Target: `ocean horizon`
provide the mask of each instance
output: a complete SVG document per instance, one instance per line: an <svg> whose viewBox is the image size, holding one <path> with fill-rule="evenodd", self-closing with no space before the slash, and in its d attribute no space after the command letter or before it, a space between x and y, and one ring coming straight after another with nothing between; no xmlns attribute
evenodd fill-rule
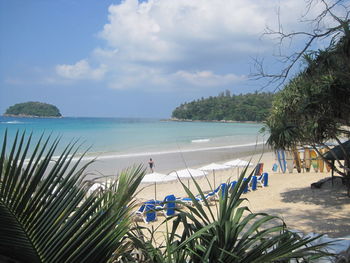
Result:
<svg viewBox="0 0 350 263"><path fill-rule="evenodd" d="M33 142L36 142L43 133L46 137L50 135L53 139L59 136L61 141L55 155L59 154L70 141L78 140L78 144L82 144L79 154L89 148L86 158L98 156L102 159L121 157L131 157L136 156L184 152L225 148L233 148L245 146L251 146L263 143L264 139L259 132L263 124L255 123L194 122L189 122L169 121L153 118L121 118L87 117L41 118L22 118L0 116L0 132L3 138L6 129L8 132L8 142L13 141L17 131L26 131L27 135L33 133ZM1 140L0 145L4 142Z"/></svg>

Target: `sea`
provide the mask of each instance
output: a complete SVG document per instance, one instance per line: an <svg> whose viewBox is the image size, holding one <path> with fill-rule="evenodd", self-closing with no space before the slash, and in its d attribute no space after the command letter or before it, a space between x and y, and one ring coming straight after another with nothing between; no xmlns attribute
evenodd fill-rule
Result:
<svg viewBox="0 0 350 263"><path fill-rule="evenodd" d="M8 142L13 141L17 130L21 133L25 131L27 136L33 133L33 142L37 141L42 134L45 137L51 136L51 140L60 136L60 143L57 150L57 155L71 142L77 141L80 146L78 153L81 153L88 149L87 156L127 156L150 155L153 153L164 153L194 151L216 148L237 147L252 145L263 142L265 137L258 131L262 128L262 124L250 123L197 122L181 122L156 119L126 118L106 118L84 117L44 118L17 118L0 116L0 135L1 133L0 145L2 145L5 132L7 129L8 137ZM31 147L33 148L35 144L33 143Z"/></svg>

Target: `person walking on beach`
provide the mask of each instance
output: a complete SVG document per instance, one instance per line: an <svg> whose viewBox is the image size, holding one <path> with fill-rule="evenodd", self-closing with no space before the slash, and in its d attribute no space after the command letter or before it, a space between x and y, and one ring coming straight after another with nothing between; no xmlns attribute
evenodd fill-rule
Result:
<svg viewBox="0 0 350 263"><path fill-rule="evenodd" d="M150 169L152 173L154 172L153 168L154 166L154 162L151 157L148 163L150 168Z"/></svg>

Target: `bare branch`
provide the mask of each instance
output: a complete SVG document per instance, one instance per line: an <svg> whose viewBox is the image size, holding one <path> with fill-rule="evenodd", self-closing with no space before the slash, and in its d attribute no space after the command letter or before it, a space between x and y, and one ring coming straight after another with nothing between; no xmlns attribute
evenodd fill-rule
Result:
<svg viewBox="0 0 350 263"><path fill-rule="evenodd" d="M319 1L324 5L324 9L318 16L311 20L306 20L304 19L310 11L315 0L306 0L306 12L302 17L301 22L313 23L313 29L309 32L284 32L280 17L280 12L279 8L277 14L278 26L278 30L276 31L268 27L265 30L263 36L268 36L278 41L279 50L279 54L275 55L275 57L281 64L285 65L279 72L275 73L266 72L264 63L264 59L254 58L254 73L249 74L253 80L266 79L266 83L262 89L271 85L276 85L275 90L279 89L285 83L296 64L300 62L304 55L311 51L312 45L318 40L330 39L329 45L334 44L339 37L343 34L344 26L350 23L349 17L350 15L350 7L344 4L343 5L344 0L338 0L330 5L324 0ZM297 38L305 38L305 42L302 48L290 54L284 54L282 50L283 45L288 41L290 42ZM334 8L343 8L345 12L344 18L335 15ZM332 18L332 20L337 25L326 28L324 25L326 18Z"/></svg>

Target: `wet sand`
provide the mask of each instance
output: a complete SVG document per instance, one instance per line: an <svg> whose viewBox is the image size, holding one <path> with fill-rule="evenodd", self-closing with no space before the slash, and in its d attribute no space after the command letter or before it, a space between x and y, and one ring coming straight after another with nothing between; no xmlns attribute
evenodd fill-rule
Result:
<svg viewBox="0 0 350 263"><path fill-rule="evenodd" d="M227 161L238 158L245 157L249 159L249 157L264 150L264 146L260 144L261 145L252 145L236 147L214 147L210 149L183 151L163 153L149 153L134 155L99 156L96 161L89 166L87 170L88 175L87 179L102 177L112 177L117 176L119 172L133 165L142 165L150 172L148 165L149 158L152 158L155 164L154 171L167 174L175 170L183 169L187 167L197 167L205 165L212 162ZM86 160L81 163L84 164L88 161Z"/></svg>

